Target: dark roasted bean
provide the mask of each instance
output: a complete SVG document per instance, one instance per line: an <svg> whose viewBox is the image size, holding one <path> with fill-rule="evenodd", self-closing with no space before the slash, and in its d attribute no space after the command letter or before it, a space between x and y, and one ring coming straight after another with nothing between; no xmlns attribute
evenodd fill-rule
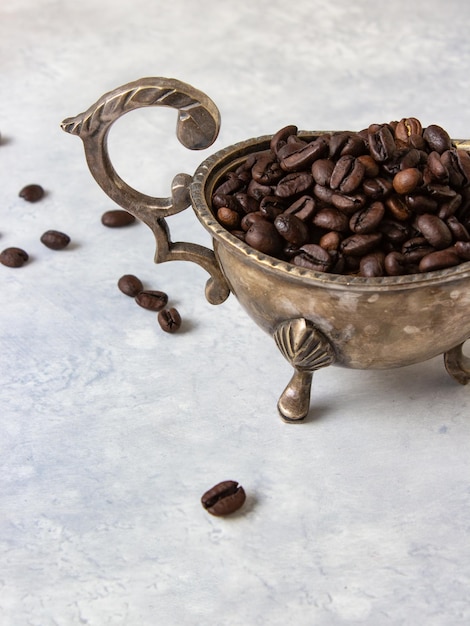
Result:
<svg viewBox="0 0 470 626"><path fill-rule="evenodd" d="M469 233L466 227L453 215L446 219L446 223L448 227L452 234L454 240L459 241L469 241L470 237Z"/></svg>
<svg viewBox="0 0 470 626"><path fill-rule="evenodd" d="M158 312L157 319L160 326L165 332L170 333L174 333L178 331L181 326L182 321L179 313L176 308L172 308L168 309L163 309Z"/></svg>
<svg viewBox="0 0 470 626"><path fill-rule="evenodd" d="M285 145L289 136L294 136L297 134L298 130L297 126L293 125L289 125L284 127L274 134L270 142L270 149L277 155L279 149Z"/></svg>
<svg viewBox="0 0 470 626"><path fill-rule="evenodd" d="M275 218L274 225L279 233L286 241L295 246L301 246L308 241L309 234L308 229L304 222L294 215L284 213Z"/></svg>
<svg viewBox="0 0 470 626"><path fill-rule="evenodd" d="M272 153L256 161L251 171L253 179L257 182L263 185L274 185L280 180L284 173L276 159L276 156Z"/></svg>
<svg viewBox="0 0 470 626"><path fill-rule="evenodd" d="M368 254L361 258L359 269L360 275L364 277L379 277L385 275L385 267L384 265L385 255L382 251Z"/></svg>
<svg viewBox="0 0 470 626"><path fill-rule="evenodd" d="M219 483L204 493L201 499L202 506L211 514L215 516L223 516L231 514L240 509L246 500L246 495L242 486L235 481L228 480Z"/></svg>
<svg viewBox="0 0 470 626"><path fill-rule="evenodd" d="M319 210L314 216L312 220L313 224L316 226L324 229L330 231L347 232L349 225L349 221L347 215L339 210L334 208L325 208Z"/></svg>
<svg viewBox="0 0 470 626"><path fill-rule="evenodd" d="M405 241L410 238L411 235L410 226L403 222L391 219L383 219L379 225L379 230L383 235L385 240L394 245L401 245Z"/></svg>
<svg viewBox="0 0 470 626"><path fill-rule="evenodd" d="M254 222L262 220L263 221L268 221L265 215L261 214L258 210L257 212L252 212L245 215L242 219L240 224L243 231L248 231Z"/></svg>
<svg viewBox="0 0 470 626"><path fill-rule="evenodd" d="M392 181L386 179L382 177L375 177L377 178L367 179L363 181L362 188L365 194L372 199L381 199L386 196L391 192L393 188Z"/></svg>
<svg viewBox="0 0 470 626"><path fill-rule="evenodd" d="M410 118L402 118L397 124L394 131L395 137L404 143L409 144L411 136L416 135L421 135L423 130L421 123L418 119L412 117Z"/></svg>
<svg viewBox="0 0 470 626"><path fill-rule="evenodd" d="M315 200L313 197L306 195L302 196L287 208L285 211L286 214L291 214L295 215L301 220L305 222L311 219L316 209L316 205Z"/></svg>
<svg viewBox="0 0 470 626"><path fill-rule="evenodd" d="M408 264L420 263L419 262L422 258L435 250L424 237L414 237L403 243L401 251Z"/></svg>
<svg viewBox="0 0 470 626"><path fill-rule="evenodd" d="M437 216L432 214L424 214L418 216L416 220L416 225L422 235L430 244L430 245L439 250L449 247L452 242L452 234L446 223Z"/></svg>
<svg viewBox="0 0 470 626"><path fill-rule="evenodd" d="M457 252L452 248L448 248L435 251L423 257L419 264L419 272L425 272L439 270L448 268L460 264L460 258Z"/></svg>
<svg viewBox="0 0 470 626"><path fill-rule="evenodd" d="M470 261L470 242L468 241L457 241L454 246L455 251L456 251L460 258L461 258L466 261Z"/></svg>
<svg viewBox="0 0 470 626"><path fill-rule="evenodd" d="M345 255L352 256L362 256L373 250L380 242L382 238L382 233L371 233L369 234L355 234L348 237L342 241L340 248Z"/></svg>
<svg viewBox="0 0 470 626"><path fill-rule="evenodd" d="M365 174L365 166L357 159L349 154L344 156L340 157L335 166L330 179L330 187L335 190L339 190L343 193L348 194L353 192L360 186Z"/></svg>
<svg viewBox="0 0 470 626"><path fill-rule="evenodd" d="M355 194L343 194L333 193L331 199L331 203L337 208L343 211L348 215L351 215L364 206L366 202L365 196L359 193Z"/></svg>
<svg viewBox="0 0 470 626"><path fill-rule="evenodd" d="M400 196L395 195L387 198L386 197L385 204L393 218L400 221L406 221L411 217L412 213L407 204L404 198Z"/></svg>
<svg viewBox="0 0 470 626"><path fill-rule="evenodd" d="M433 124L424 129L423 133L423 137L427 143L431 151L435 151L441 154L445 151L450 149L452 144L450 137L446 131L442 127Z"/></svg>
<svg viewBox="0 0 470 626"><path fill-rule="evenodd" d="M408 194L414 191L422 182L422 173L415 167L411 167L399 171L394 177L392 183L395 190L398 194Z"/></svg>
<svg viewBox="0 0 470 626"><path fill-rule="evenodd" d="M311 163L327 154L328 150L328 142L322 137L319 138L298 148L298 149L286 156L279 162L282 169L289 172L296 171L307 168L311 165Z"/></svg>
<svg viewBox="0 0 470 626"><path fill-rule="evenodd" d="M263 197L273 194L273 187L269 185L263 185L259 183L252 179L248 185L247 190L247 194L251 197L260 202Z"/></svg>
<svg viewBox="0 0 470 626"><path fill-rule="evenodd" d="M313 190L314 195L321 201L327 204L331 204L334 193L329 187L323 186L315 183Z"/></svg>
<svg viewBox="0 0 470 626"><path fill-rule="evenodd" d="M299 194L304 194L313 184L313 176L308 172L293 172L283 177L278 183L274 192L276 196L283 198L290 198Z"/></svg>
<svg viewBox="0 0 470 626"><path fill-rule="evenodd" d="M383 203L379 201L376 201L371 204L358 211L351 216L349 223L350 228L354 233L363 234L374 232L378 227L385 214L385 208Z"/></svg>
<svg viewBox="0 0 470 626"><path fill-rule="evenodd" d="M38 184L29 184L24 187L20 190L19 195L21 197L25 200L29 202L36 202L40 200L44 197L45 193L43 187Z"/></svg>
<svg viewBox="0 0 470 626"><path fill-rule="evenodd" d="M131 274L127 274L120 277L118 281L118 287L122 293L131 297L136 297L139 292L143 291L143 286L142 282L139 278Z"/></svg>
<svg viewBox="0 0 470 626"><path fill-rule="evenodd" d="M386 161L392 157L395 151L395 142L391 131L388 125L381 125L376 129L372 129L368 136L369 149L371 154L376 161L380 163Z"/></svg>
<svg viewBox="0 0 470 626"><path fill-rule="evenodd" d="M437 151L433 151L428 155L427 162L427 166L431 173L434 179L440 182L447 182L449 177L449 173L446 167L442 161L442 157Z"/></svg>
<svg viewBox="0 0 470 626"><path fill-rule="evenodd" d="M333 260L327 250L316 244L307 244L301 247L299 254L295 255L293 259L293 263L298 266L314 270L314 271L327 272L331 267L333 263Z"/></svg>
<svg viewBox="0 0 470 626"><path fill-rule="evenodd" d="M168 295L164 292L156 290L142 290L135 296L135 300L137 304L143 308L154 311L159 311L163 309L167 304L168 300Z"/></svg>
<svg viewBox="0 0 470 626"><path fill-rule="evenodd" d="M102 214L101 219L102 224L107 227L112 228L119 228L127 226L135 222L135 217L127 211L119 209L109 210Z"/></svg>
<svg viewBox="0 0 470 626"><path fill-rule="evenodd" d="M365 177L370 178L374 178L379 176L380 168L378 163L368 154L360 155L356 159L364 166L365 172Z"/></svg>
<svg viewBox="0 0 470 626"><path fill-rule="evenodd" d="M17 268L22 266L29 260L29 256L23 249L16 247L9 247L0 252L0 263L6 266L13 268Z"/></svg>
<svg viewBox="0 0 470 626"><path fill-rule="evenodd" d="M332 173L335 167L335 162L330 159L319 159L312 164L311 171L313 177L316 184L327 187L329 186Z"/></svg>
<svg viewBox="0 0 470 626"><path fill-rule="evenodd" d="M260 219L252 223L246 234L245 239L246 243L261 252L273 256L277 256L281 251L283 247L283 240L276 228L272 223L264 219Z"/></svg>
<svg viewBox="0 0 470 626"><path fill-rule="evenodd" d="M385 256L384 263L384 267L387 275L392 276L396 276L403 275L408 273L408 264L404 255L397 251L392 251Z"/></svg>
<svg viewBox="0 0 470 626"><path fill-rule="evenodd" d="M330 157L335 158L347 155L359 156L365 152L365 143L362 137L356 133L345 131L343 132L334 133L330 138L329 147L329 153Z"/></svg>
<svg viewBox="0 0 470 626"><path fill-rule="evenodd" d="M248 196L248 194L244 192L237 192L234 197L245 213L255 212L259 210L259 202L252 197Z"/></svg>
<svg viewBox="0 0 470 626"><path fill-rule="evenodd" d="M432 198L428 196L420 194L412 195L407 195L405 200L412 213L418 214L423 213L433 213L437 211L438 207L438 202Z"/></svg>
<svg viewBox="0 0 470 626"><path fill-rule="evenodd" d="M279 215L284 212L286 207L286 203L278 197L274 196L266 196L260 201L259 208L259 212L267 218L268 220L273 221Z"/></svg>
<svg viewBox="0 0 470 626"><path fill-rule="evenodd" d="M70 237L66 234L62 232L55 230L48 230L41 235L40 240L45 246L51 249L56 250L61 250L68 246L70 242Z"/></svg>

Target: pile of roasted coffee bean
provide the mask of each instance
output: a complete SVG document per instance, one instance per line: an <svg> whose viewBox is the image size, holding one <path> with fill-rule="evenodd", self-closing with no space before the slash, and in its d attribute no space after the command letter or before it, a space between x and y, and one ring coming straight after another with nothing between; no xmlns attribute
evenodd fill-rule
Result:
<svg viewBox="0 0 470 626"><path fill-rule="evenodd" d="M273 136L268 149L251 154L240 166L227 174L214 191L212 198L213 209L220 224L256 250L298 266L323 272L371 277L406 275L448 268L470 260L470 154L453 144L448 132L438 125L423 126L417 118L404 118L399 121L372 125L358 132L331 132L309 137L299 133L296 126L285 126Z"/></svg>

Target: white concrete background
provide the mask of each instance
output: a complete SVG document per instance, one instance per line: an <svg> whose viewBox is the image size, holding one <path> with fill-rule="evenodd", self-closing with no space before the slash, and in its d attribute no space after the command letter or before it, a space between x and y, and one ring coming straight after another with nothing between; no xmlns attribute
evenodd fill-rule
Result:
<svg viewBox="0 0 470 626"><path fill-rule="evenodd" d="M110 139L113 158L124 179L146 193L166 196L174 173L192 172L205 157L226 145L294 123L304 129L351 129L410 116L443 126L456 138L469 137L470 3L459 0L437 1L318 0L229 2L176 0L90 1L14 0L0 7L0 248L16 245L28 250L32 260L20 270L0 266L0 546L0 623L4 626L156 626L279 626L400 625L459 626L470 622L470 394L447 376L441 358L395 371L365 372L328 368L314 375L311 416L302 426L287 426L277 417L276 402L292 372L269 338L250 321L233 296L216 308L204 300L205 273L192 263L153 264L153 234L142 223L119 231L103 228L99 216L114 206L97 186L86 167L81 141L60 131L60 120L84 110L108 90L146 75L176 77L207 93L220 108L223 123L219 137L210 150L193 154L178 144L174 136L175 114L169 110L138 111L117 122ZM165 290L185 321L180 334L163 334L153 316L117 291L116 282L123 273L139 274L147 287ZM228 477L241 481L249 495L244 509L230 519L211 518L198 502L205 489ZM191 209L169 219L174 238L211 245ZM50 227L68 232L74 242L61 253L46 249L38 239ZM26 204L17 194L29 182L42 183L48 194L39 204Z"/></svg>

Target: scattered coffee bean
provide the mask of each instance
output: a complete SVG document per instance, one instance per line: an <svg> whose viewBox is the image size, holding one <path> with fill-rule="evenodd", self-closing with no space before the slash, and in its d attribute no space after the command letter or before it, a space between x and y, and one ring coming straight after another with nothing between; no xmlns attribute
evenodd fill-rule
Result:
<svg viewBox="0 0 470 626"><path fill-rule="evenodd" d="M124 210L118 209L106 211L102 216L101 219L102 224L108 227L113 228L117 228L124 227L133 223L136 218L131 214Z"/></svg>
<svg viewBox="0 0 470 626"><path fill-rule="evenodd" d="M43 198L45 192L42 186L38 184L29 184L24 187L20 190L19 195L21 197L26 201L31 202L36 202Z"/></svg>
<svg viewBox="0 0 470 626"><path fill-rule="evenodd" d="M173 308L160 310L157 317L160 327L166 332L170 333L174 333L180 329L182 321L181 317L178 311L174 307Z"/></svg>
<svg viewBox="0 0 470 626"><path fill-rule="evenodd" d="M154 290L142 290L135 296L135 300L139 306L146 309L154 311L161 311L167 305L168 301L168 295L162 291Z"/></svg>
<svg viewBox="0 0 470 626"><path fill-rule="evenodd" d="M40 238L40 241L47 247L54 250L60 250L65 248L70 242L70 237L66 234L59 231L53 230L49 230L44 232Z"/></svg>
<svg viewBox="0 0 470 626"><path fill-rule="evenodd" d="M6 266L14 268L20 267L24 265L28 260L29 256L23 249L16 247L10 247L3 250L0 254L0 263Z"/></svg>
<svg viewBox="0 0 470 626"><path fill-rule="evenodd" d="M437 124L424 128L418 119L410 117L384 124L372 124L357 133L350 131L297 136L297 126L287 126L273 135L269 148L251 154L221 179L212 196L213 211L223 226L254 249L287 262L316 271L373 277L378 276L398 276L448 267L469 261L470 235L470 154L454 145L447 132Z"/></svg>
<svg viewBox="0 0 470 626"><path fill-rule="evenodd" d="M215 516L223 516L231 514L240 509L246 500L246 495L242 486L235 481L229 480L219 483L205 493L201 498L201 502L204 508L211 514Z"/></svg>
<svg viewBox="0 0 470 626"><path fill-rule="evenodd" d="M128 296L135 298L138 294L144 290L143 285L140 279L132 274L127 274L120 277L118 281L118 287L122 293Z"/></svg>

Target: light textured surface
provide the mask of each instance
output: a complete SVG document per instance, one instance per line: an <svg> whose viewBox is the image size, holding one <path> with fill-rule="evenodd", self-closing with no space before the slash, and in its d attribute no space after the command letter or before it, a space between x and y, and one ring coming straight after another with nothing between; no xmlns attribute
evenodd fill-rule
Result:
<svg viewBox="0 0 470 626"><path fill-rule="evenodd" d="M109 142L119 173L143 192L166 196L174 173L192 172L205 157L223 146L294 123L304 129L353 129L410 116L443 126L457 139L470 135L468 89L470 4L462 0L378 2L374 0L212 2L208 1L14 0L0 5L0 247L23 246L32 258L21 270L0 266L0 424L0 623L4 626L156 626L281 626L400 625L458 626L470 623L470 391L448 378L441 358L395 371L367 372L327 368L314 375L311 418L300 426L285 425L277 416L276 403L292 372L270 339L251 322L233 297L216 308L204 301L205 272L188 262L153 266L154 237L143 224L115 231L101 226L100 215L112 207L87 170L80 141L61 132L60 120L84 110L108 90L143 76L169 76L188 82L212 97L222 113L222 128L216 143L205 153L187 152L174 138L175 113L169 110L138 111L117 122ZM185 321L180 333L171 337L160 330L154 316L117 291L116 282L123 273L137 273L148 287L166 290ZM244 509L230 519L211 518L198 501L204 491L223 478L241 481L249 495ZM175 239L211 244L190 209L168 220ZM67 232L74 242L65 251L51 252L39 242L40 234L51 227ZM49 193L39 204L28 204L18 197L19 188L32 181L42 184Z"/></svg>

